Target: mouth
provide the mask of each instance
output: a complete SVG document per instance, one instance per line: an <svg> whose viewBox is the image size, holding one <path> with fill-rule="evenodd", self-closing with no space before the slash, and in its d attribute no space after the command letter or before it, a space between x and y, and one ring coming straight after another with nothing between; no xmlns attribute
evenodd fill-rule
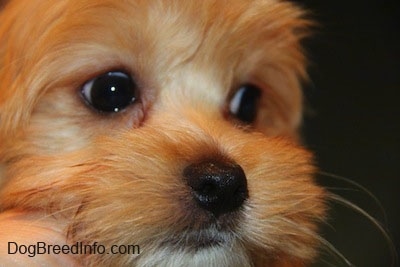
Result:
<svg viewBox="0 0 400 267"><path fill-rule="evenodd" d="M224 246L232 242L233 238L233 234L228 232L210 228L194 231L189 231L166 239L162 244L170 248L172 247L179 250L184 249L194 252L206 249Z"/></svg>
<svg viewBox="0 0 400 267"><path fill-rule="evenodd" d="M252 266L247 250L235 231L231 230L220 230L210 227L211 228L193 230L189 229L175 234L171 234L167 237L152 250L148 257L144 255L138 261L147 262L157 263L150 266L191 266L195 267L206 266L220 266L229 267L227 266L237 267ZM139 264L138 266L148 266Z"/></svg>

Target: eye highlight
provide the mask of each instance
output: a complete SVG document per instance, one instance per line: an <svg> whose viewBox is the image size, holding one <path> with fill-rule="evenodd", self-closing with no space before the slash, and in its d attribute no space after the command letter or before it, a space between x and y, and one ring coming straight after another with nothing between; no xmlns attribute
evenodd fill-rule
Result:
<svg viewBox="0 0 400 267"><path fill-rule="evenodd" d="M86 102L98 111L110 113L111 112L119 112L135 101L137 96L137 86L129 74L119 71L115 71L111 72L108 72L97 77L87 82L83 85L81 93Z"/></svg>
<svg viewBox="0 0 400 267"><path fill-rule="evenodd" d="M258 101L261 95L261 91L258 87L251 84L244 84L239 88L233 96L229 104L229 113L239 120L247 124L250 124L254 122L257 116L258 106Z"/></svg>

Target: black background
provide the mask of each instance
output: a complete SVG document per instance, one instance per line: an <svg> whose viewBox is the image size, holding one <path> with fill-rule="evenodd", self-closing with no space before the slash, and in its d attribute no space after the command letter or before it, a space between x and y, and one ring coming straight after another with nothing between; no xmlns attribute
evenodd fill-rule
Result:
<svg viewBox="0 0 400 267"><path fill-rule="evenodd" d="M400 101L400 0L368 0L331 1L318 0L297 0L296 2L310 10L312 18L320 23L314 35L306 44L311 63L309 71L312 82L305 86L306 99L308 108L305 120L304 135L305 143L315 153L320 170L345 177L360 184L370 191L382 204L384 213L375 200L362 190L326 175L319 175L318 182L359 206L374 217L388 229L398 252L400 247ZM330 218L322 235L339 250L355 266L368 267L393 266L390 245L379 230L365 217L350 209L331 202ZM325 255L317 266L347 266L341 261Z"/></svg>

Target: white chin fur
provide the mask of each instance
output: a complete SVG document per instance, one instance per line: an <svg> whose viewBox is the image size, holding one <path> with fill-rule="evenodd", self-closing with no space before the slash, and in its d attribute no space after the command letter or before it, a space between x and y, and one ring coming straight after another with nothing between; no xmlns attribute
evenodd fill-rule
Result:
<svg viewBox="0 0 400 267"><path fill-rule="evenodd" d="M144 267L153 267L157 266L174 267L185 267L189 266L194 267L202 267L206 266L211 267L248 267L252 266L248 256L243 248L237 244L230 244L232 245L220 246L216 246L195 251L185 250L172 250L169 248L155 250L151 253L146 253L147 257L139 258L135 266Z"/></svg>

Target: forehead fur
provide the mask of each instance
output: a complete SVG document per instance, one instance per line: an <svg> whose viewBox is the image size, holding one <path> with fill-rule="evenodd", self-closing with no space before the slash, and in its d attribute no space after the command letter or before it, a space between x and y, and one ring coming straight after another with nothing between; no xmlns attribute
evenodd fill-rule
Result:
<svg viewBox="0 0 400 267"><path fill-rule="evenodd" d="M63 85L77 86L91 75L111 68L126 68L135 73L141 72L161 81L166 78L162 74L189 62L194 64L197 69L210 72L215 80L224 79L225 87L230 87L232 82L238 83L251 79L267 79L279 72L290 84L285 87L297 88L298 76L304 76L304 60L298 41L304 35L307 22L302 17L302 12L286 2L278 2L274 0L259 0L255 1L239 0L170 1L146 0L117 1L113 0L94 0L90 1L72 0L46 1L40 0L16 0L9 3L0 15L0 116L3 130L11 133L13 129L27 121L36 103L47 90ZM21 98L25 104L21 106ZM238 81L231 81L232 77Z"/></svg>

